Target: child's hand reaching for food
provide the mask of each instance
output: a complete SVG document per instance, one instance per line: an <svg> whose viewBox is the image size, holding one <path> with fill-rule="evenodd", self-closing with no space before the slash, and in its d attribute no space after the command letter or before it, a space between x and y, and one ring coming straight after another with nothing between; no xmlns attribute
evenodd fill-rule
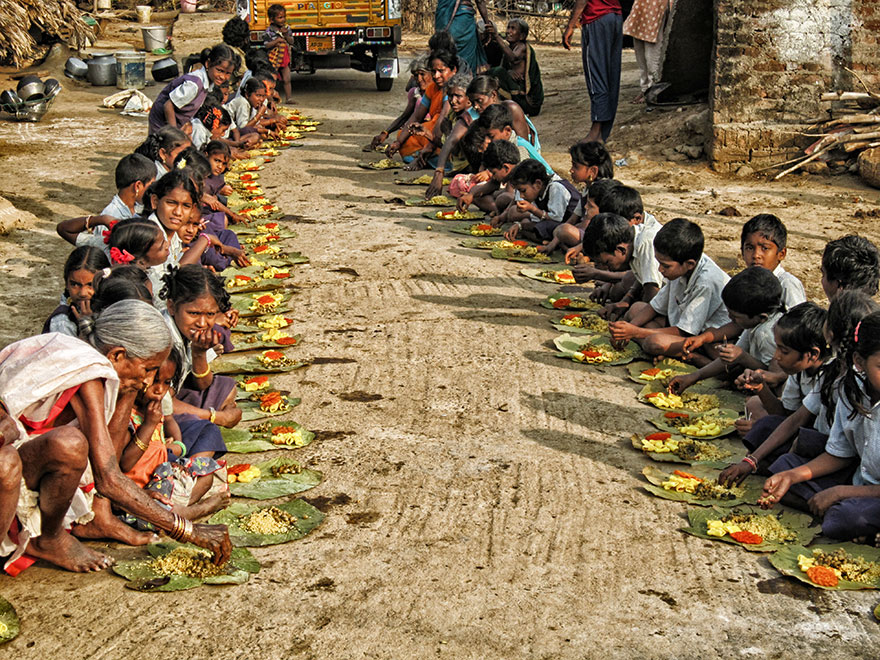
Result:
<svg viewBox="0 0 880 660"><path fill-rule="evenodd" d="M734 384L738 389L755 394L759 393L764 388L764 374L763 370L756 370L746 369L741 375L737 377Z"/></svg>
<svg viewBox="0 0 880 660"><path fill-rule="evenodd" d="M725 343L718 348L719 357L726 365L732 365L737 364L744 354L744 350L735 344Z"/></svg>

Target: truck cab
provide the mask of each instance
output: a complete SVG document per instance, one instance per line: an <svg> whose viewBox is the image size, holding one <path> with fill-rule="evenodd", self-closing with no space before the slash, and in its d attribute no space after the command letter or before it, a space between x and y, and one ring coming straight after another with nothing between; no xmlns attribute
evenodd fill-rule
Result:
<svg viewBox="0 0 880 660"><path fill-rule="evenodd" d="M251 40L259 43L268 24L267 10L270 5L279 4L286 8L286 23L292 30L297 48L303 58L295 65L291 63L291 70L303 73L314 73L317 69L350 68L366 72L374 72L377 90L389 91L399 73L397 46L401 41L401 0L251 0L250 7Z"/></svg>

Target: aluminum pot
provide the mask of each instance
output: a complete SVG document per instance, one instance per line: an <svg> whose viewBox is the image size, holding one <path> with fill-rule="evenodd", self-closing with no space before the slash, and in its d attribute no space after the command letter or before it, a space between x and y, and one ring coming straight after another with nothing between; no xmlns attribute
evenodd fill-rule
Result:
<svg viewBox="0 0 880 660"><path fill-rule="evenodd" d="M18 96L25 101L28 101L42 96L44 92L44 84L37 76L25 76L19 83L17 89Z"/></svg>
<svg viewBox="0 0 880 660"><path fill-rule="evenodd" d="M44 81L44 94L46 98L54 98L62 90L61 85L58 79L50 78Z"/></svg>
<svg viewBox="0 0 880 660"><path fill-rule="evenodd" d="M65 68L65 73L70 76L76 78L84 78L88 73L88 67L87 63L80 59L75 57L71 57L66 61Z"/></svg>
<svg viewBox="0 0 880 660"><path fill-rule="evenodd" d="M169 57L156 61L151 68L151 74L155 81L162 82L172 80L179 76L179 67L175 59L171 57Z"/></svg>
<svg viewBox="0 0 880 660"><path fill-rule="evenodd" d="M17 89L20 93L23 87L32 83L37 83L41 82L39 77L33 74L29 74L22 77L19 81L17 85Z"/></svg>
<svg viewBox="0 0 880 660"><path fill-rule="evenodd" d="M116 84L117 71L116 60L114 56L110 54L103 54L93 57L88 63L88 79L93 85L100 86L110 86Z"/></svg>
<svg viewBox="0 0 880 660"><path fill-rule="evenodd" d="M21 99L13 90L6 90L0 94L0 110L4 111L11 114L15 113L22 103Z"/></svg>

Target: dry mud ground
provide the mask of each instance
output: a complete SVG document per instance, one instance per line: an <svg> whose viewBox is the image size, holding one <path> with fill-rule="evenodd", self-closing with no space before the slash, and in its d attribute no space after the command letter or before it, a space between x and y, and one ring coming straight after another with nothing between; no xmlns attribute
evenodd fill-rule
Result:
<svg viewBox="0 0 880 660"><path fill-rule="evenodd" d="M648 430L649 415L618 368L602 374L550 356L550 314L537 303L554 288L520 277L517 266L457 247L459 238L427 223L415 209L385 204L382 198L413 192L391 184L392 174L357 169L361 146L399 111L402 79L391 94L376 93L371 75L336 71L296 81L300 108L326 123L298 149L288 150L262 174L265 188L288 212L302 215L296 247L311 255L311 265L298 267L294 315L307 340L298 350L306 358L329 358L280 381L304 399L295 416L320 436L298 456L325 474L325 482L305 497L329 513L324 525L302 542L256 550L264 569L245 586L155 595L133 593L111 574L71 575L39 564L17 578L0 577L0 592L16 605L24 623L21 636L2 650L6 658L552 658L866 657L876 655L878 624L871 616L876 594L814 591L776 573L765 558L681 534L685 506L652 498L639 488L644 460L628 446L631 432ZM0 192L39 219L0 240L2 344L33 333L56 304L67 247L53 233L61 218L99 211L112 194L112 168L145 134L145 124L94 107L111 89L78 88L65 79L65 91L42 124L0 124ZM793 177L780 183L720 178L700 164L684 166L655 157L681 123L672 113L647 115L625 102L636 94L633 53L626 53L621 127L611 147L640 159L617 175L642 190L646 206L664 222L679 215L700 220L708 235L708 252L726 267L735 267L740 219L713 214L731 204L745 217L768 210L785 218L791 233L788 266L819 300L819 254L824 241L854 230L880 239L872 220L855 220L853 212L877 207L877 193L848 178ZM577 90L550 97L537 123L550 162L565 172L568 143L585 132L586 101L578 53L541 47L548 89ZM175 40L195 49L218 35L225 16L184 17L176 26ZM112 546L107 549L120 558L132 551Z"/></svg>

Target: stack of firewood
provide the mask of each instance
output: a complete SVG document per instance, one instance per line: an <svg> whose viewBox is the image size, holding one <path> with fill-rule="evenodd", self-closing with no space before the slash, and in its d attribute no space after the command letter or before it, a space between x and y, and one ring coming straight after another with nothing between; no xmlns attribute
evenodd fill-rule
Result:
<svg viewBox="0 0 880 660"><path fill-rule="evenodd" d="M833 103L831 114L833 119L816 124L814 133L819 139L808 147L802 156L778 166L791 165L773 178L779 179L795 171L816 160L828 160L834 152L846 158L861 157L863 153L880 147L880 94L871 90L859 79L865 91L861 92L848 91L824 93L821 97L822 101Z"/></svg>

